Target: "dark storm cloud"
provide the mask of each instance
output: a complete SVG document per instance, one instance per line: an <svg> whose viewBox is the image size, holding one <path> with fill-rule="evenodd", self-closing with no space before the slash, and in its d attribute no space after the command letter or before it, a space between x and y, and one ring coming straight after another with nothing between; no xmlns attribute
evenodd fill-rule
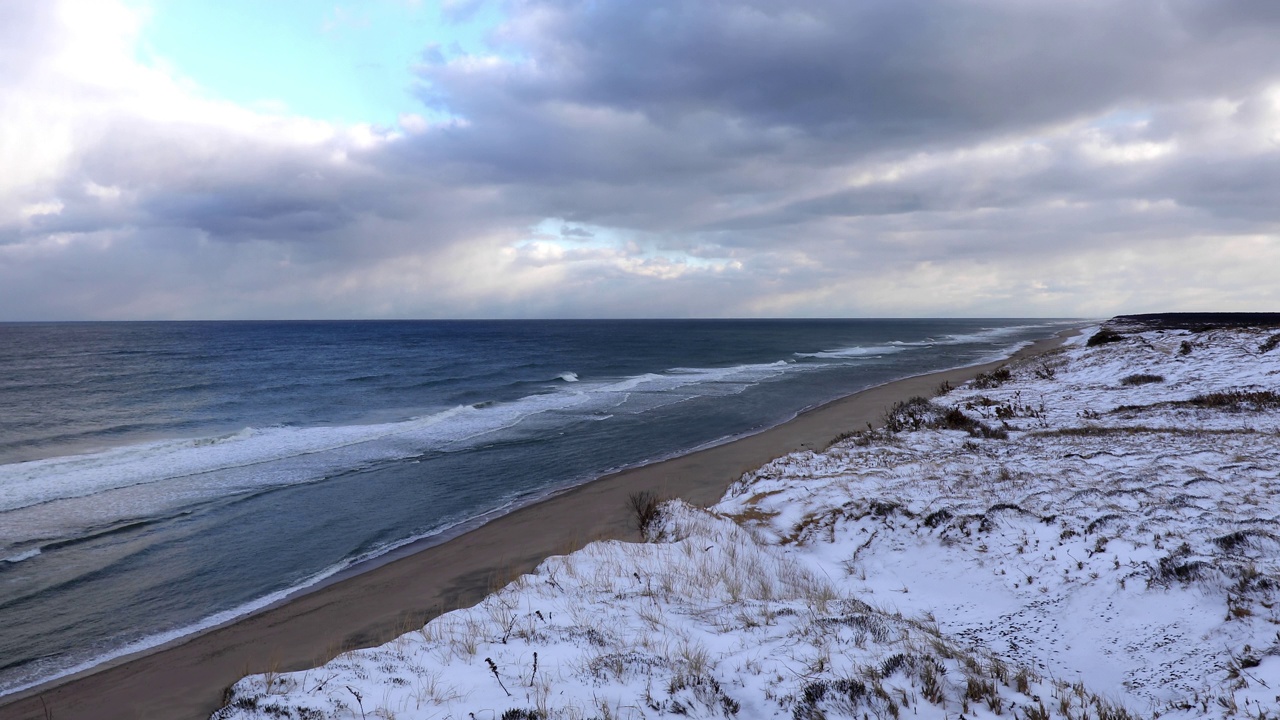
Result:
<svg viewBox="0 0 1280 720"><path fill-rule="evenodd" d="M755 231L782 224L811 237L824 232L804 225L830 216L907 215L929 224L940 213L1032 206L1050 199L1170 199L1211 212L1266 212L1257 199L1273 185L1265 162L1231 162L1214 173L1198 173L1195 158L1170 159L1139 169L1099 166L1058 147L1048 168L987 177L967 163L902 182L823 192L822 183L854 164L1045 132L1084 120L1171 107L1201 98L1245 98L1280 76L1280 54L1273 52L1280 21L1275 5L1257 2L882 2L648 2L644 3L516 2L496 39L513 62L442 62L423 67L424 99L465 119L466 125L421 137L411 157L424 166L448 166L464 181L502 185L509 210L661 232L727 230L725 245L758 248L777 241ZM1158 120L1141 130L1110 128L1113 141L1156 141L1185 127L1161 127ZM808 185L815 190L795 199L793 190ZM1204 178L1227 175L1222 184Z"/></svg>
<svg viewBox="0 0 1280 720"><path fill-rule="evenodd" d="M237 133L204 129L202 143L192 148L187 130L145 120L111 125L106 139L84 154L65 179L60 197L82 199L89 213L101 205L77 189L89 182L138 194L130 221L151 225L199 229L216 239L254 239L297 240L349 225L358 213L383 213L391 210L391 200L381 193L387 188L355 167L347 168L324 162L309 147L274 147ZM73 217L78 208L62 213Z"/></svg>
<svg viewBox="0 0 1280 720"><path fill-rule="evenodd" d="M101 140L85 149L62 177L56 195L65 206L58 214L39 217L29 232L58 233L145 228L194 231L208 242L284 242L317 260L376 261L411 247L454 242L468 231L485 224L471 220L476 213L473 188L441 186L426 172L410 177L367 164L368 153L340 138L312 143L272 142L248 132L206 127L175 126L146 119L134 119L105 126ZM364 233L376 223L420 225L431 229L410 236L405 232ZM85 189L94 186L120 193L126 202L107 202ZM333 154L343 154L345 161L334 162Z"/></svg>
<svg viewBox="0 0 1280 720"><path fill-rule="evenodd" d="M707 156L820 153L826 160L909 147L932 146L1097 115L1110 110L1209 94L1231 96L1245 93L1276 74L1280 59L1274 48L1280 13L1257 2L961 2L943 3L903 0L872 2L673 2L516 2L510 24L498 35L505 49L532 60L518 65L439 64L425 68L426 98L474 122L474 130L458 140L466 157L484 162L484 151L511 145L526 163L512 162L512 154L497 154L511 174L563 168L582 144L614 142L614 154L631 159L649 157L669 173L683 168L667 158L682 158L690 171L705 169ZM640 116L643 131L681 139L679 151L658 152L634 130L623 143L610 136L618 127L605 122L584 134L557 134L570 128L554 112L566 105ZM739 140L717 149L718 140L736 135Z"/></svg>

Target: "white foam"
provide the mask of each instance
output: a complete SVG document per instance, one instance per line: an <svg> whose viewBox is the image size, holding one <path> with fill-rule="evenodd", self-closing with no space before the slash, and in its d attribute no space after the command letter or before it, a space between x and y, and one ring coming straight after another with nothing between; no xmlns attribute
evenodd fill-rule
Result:
<svg viewBox="0 0 1280 720"><path fill-rule="evenodd" d="M597 389L607 392L627 392L635 389L647 384L651 384L661 382L665 377L656 373L646 373L641 375L631 377L601 385L592 389Z"/></svg>
<svg viewBox="0 0 1280 720"><path fill-rule="evenodd" d="M829 359L854 359L875 357L902 352L914 344L900 343L890 343L884 345L862 346L856 346L809 353L794 353L798 357Z"/></svg>
<svg viewBox="0 0 1280 720"><path fill-rule="evenodd" d="M511 401L454 407L404 421L358 425L305 427L285 426L246 428L234 433L202 438L155 441L85 454L0 465L0 513L54 501L94 495L134 487L127 513L150 513L158 507L261 488L309 482L364 464L405 458L431 450L451 450L474 439L509 428L537 414L574 409L585 415L624 405L634 392L657 395L697 385L708 385L707 392L724 393L710 384L732 382L749 384L784 372L789 364L781 362L720 368L678 368L662 373L650 373L608 382L584 383L571 371L559 376L570 384L557 392L537 394ZM676 402L701 393L684 389L668 400ZM661 406L645 401L641 411Z"/></svg>
<svg viewBox="0 0 1280 720"><path fill-rule="evenodd" d="M1044 323L1034 325L1022 325L992 328L985 328L973 333L965 334L949 334L937 340L937 344L952 345L995 341L1008 336L1035 329L1044 328Z"/></svg>
<svg viewBox="0 0 1280 720"><path fill-rule="evenodd" d="M514 425L529 415L580 404L585 399L578 393L566 392L525 397L512 403L499 403L488 407L460 406L401 422L343 426L245 428L237 433L214 437L151 442L82 455L54 458L0 466L0 512L52 501L87 496L124 488L157 484L171 485L175 479L187 479L184 486L156 492L191 492L192 486L213 495L316 480L334 472L372 462L408 457L429 449L439 449Z"/></svg>
<svg viewBox="0 0 1280 720"><path fill-rule="evenodd" d="M35 557L41 554L41 548L34 548L27 551L5 558L2 562L13 563L15 564Z"/></svg>
<svg viewBox="0 0 1280 720"><path fill-rule="evenodd" d="M1000 347L1000 348L974 361L973 364L978 365L1006 360L1010 356L1019 351L1034 344L1035 341L1027 340Z"/></svg>
<svg viewBox="0 0 1280 720"><path fill-rule="evenodd" d="M769 363L746 364L720 368L691 368L677 367L670 370L671 378L683 385L710 382L751 382L777 376L788 370L790 364L784 359Z"/></svg>
<svg viewBox="0 0 1280 720"><path fill-rule="evenodd" d="M960 334L950 334L921 341L890 341L883 344L845 347L810 353L794 353L796 357L827 359L864 359L902 352L911 348L995 342L1001 339L1027 331L1045 328L1059 323L1046 322L1041 324L1008 326L1004 327L984 328L972 333ZM1020 343L1009 347L1003 347L991 357L999 358L1029 343Z"/></svg>

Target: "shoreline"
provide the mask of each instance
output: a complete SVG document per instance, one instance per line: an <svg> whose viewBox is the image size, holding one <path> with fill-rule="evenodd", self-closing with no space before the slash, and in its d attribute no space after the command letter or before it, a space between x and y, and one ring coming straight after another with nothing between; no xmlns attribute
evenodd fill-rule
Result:
<svg viewBox="0 0 1280 720"><path fill-rule="evenodd" d="M552 555L564 554L599 539L636 539L626 501L630 493L645 490L701 506L713 505L742 474L790 452L823 448L839 432L879 423L885 408L915 395L931 396L942 381L959 384L988 369L1053 349L1082 328L1083 324L1038 341L1000 360L896 380L804 410L785 422L677 456L626 469L552 493L475 526L464 522L459 533L416 540L227 623L0 698L0 718L44 718L47 710L58 718L174 717L206 718L220 706L224 689L247 673L300 670L317 666L343 650L379 644L447 610L470 605Z"/></svg>

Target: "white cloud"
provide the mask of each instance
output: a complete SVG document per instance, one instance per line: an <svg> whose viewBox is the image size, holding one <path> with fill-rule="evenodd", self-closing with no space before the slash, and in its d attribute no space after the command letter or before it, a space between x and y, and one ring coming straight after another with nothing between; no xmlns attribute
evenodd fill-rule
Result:
<svg viewBox="0 0 1280 720"><path fill-rule="evenodd" d="M55 215L60 214L65 205L59 200L53 199L46 201L28 204L22 207L19 212L20 216L25 220L29 221L34 218L41 216Z"/></svg>

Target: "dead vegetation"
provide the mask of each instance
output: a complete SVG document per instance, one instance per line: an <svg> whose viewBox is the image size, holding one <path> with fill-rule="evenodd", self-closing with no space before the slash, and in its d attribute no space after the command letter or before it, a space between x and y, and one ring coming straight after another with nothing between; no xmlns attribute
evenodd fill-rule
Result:
<svg viewBox="0 0 1280 720"><path fill-rule="evenodd" d="M979 389L993 389L999 387L1012 379L1012 374L1010 370L1007 366L1000 366L988 372L978 374L971 382L972 387Z"/></svg>
<svg viewBox="0 0 1280 720"><path fill-rule="evenodd" d="M659 506L661 501L656 494L649 491L640 491L629 494L628 507L632 511L636 527L642 540L647 539L650 535L650 530L659 517Z"/></svg>
<svg viewBox="0 0 1280 720"><path fill-rule="evenodd" d="M1270 390L1231 389L1207 393L1199 394L1189 399L1164 401L1146 404L1127 404L1118 406L1110 412L1114 414L1127 413L1132 414L1164 409L1200 409L1234 413L1259 412L1280 409L1280 393Z"/></svg>
<svg viewBox="0 0 1280 720"><path fill-rule="evenodd" d="M1162 383L1166 380L1162 375L1148 374L1132 374L1121 379L1120 384L1124 386L1136 386L1149 384Z"/></svg>
<svg viewBox="0 0 1280 720"><path fill-rule="evenodd" d="M929 429L936 430L954 430L966 432L972 437L990 439L1007 439L1008 433L1004 427L993 427L965 414L959 407L942 407L923 397L914 397L906 401L897 403L884 414L884 428L891 433L897 433Z"/></svg>
<svg viewBox="0 0 1280 720"><path fill-rule="evenodd" d="M1223 410L1231 412L1253 411L1255 412L1280 408L1280 395L1273 391L1267 390L1255 391L1237 389L1198 395L1185 402L1189 406L1201 408Z"/></svg>

